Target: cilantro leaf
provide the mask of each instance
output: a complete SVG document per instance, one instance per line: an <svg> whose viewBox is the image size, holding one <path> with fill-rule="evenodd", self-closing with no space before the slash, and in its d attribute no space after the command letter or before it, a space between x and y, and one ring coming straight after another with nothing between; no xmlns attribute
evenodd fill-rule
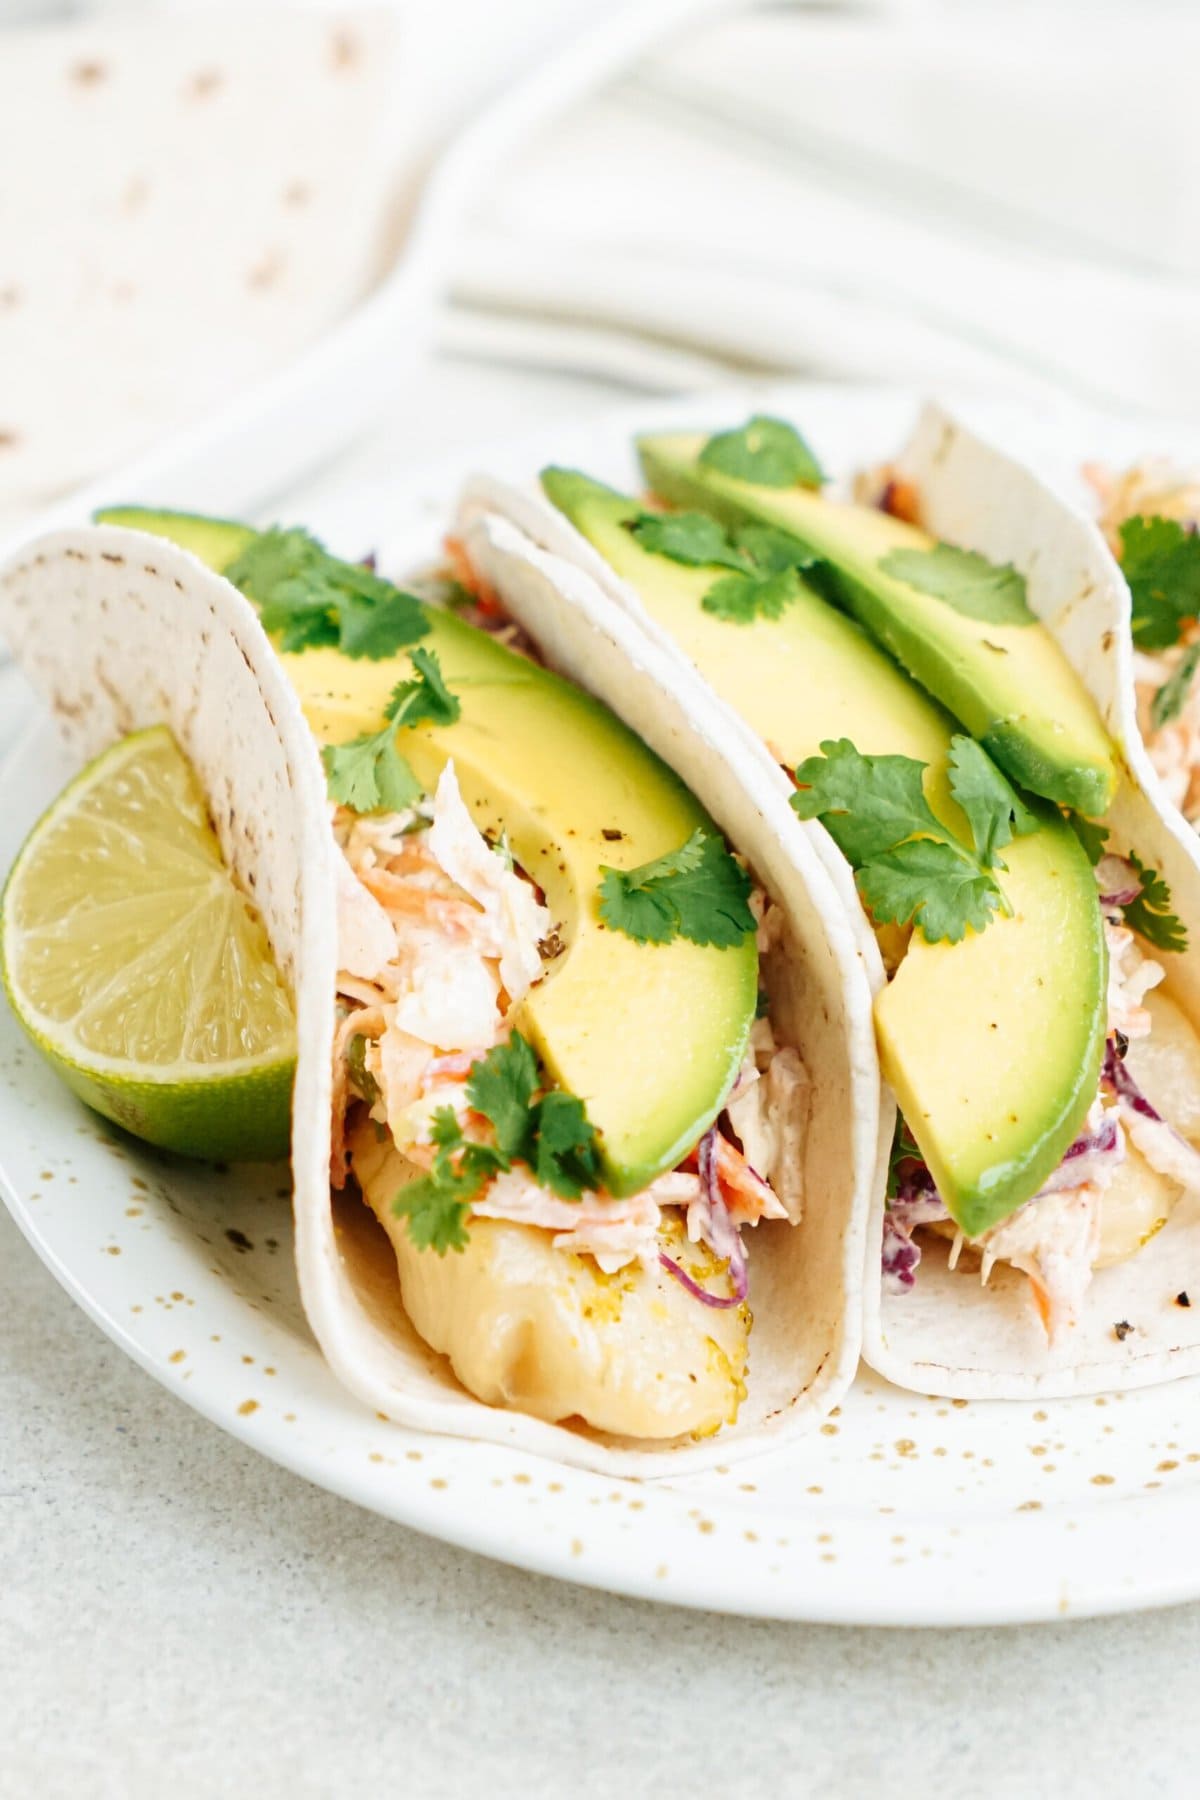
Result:
<svg viewBox="0 0 1200 1800"><path fill-rule="evenodd" d="M637 542L646 551L689 566L724 566L740 570L746 566L746 559L731 543L725 530L718 521L703 513L683 512L661 514L647 513L632 523L630 529Z"/></svg>
<svg viewBox="0 0 1200 1800"><path fill-rule="evenodd" d="M930 549L894 549L878 561L879 570L926 594L946 602L966 616L991 623L1025 625L1037 622L1027 603L1025 579L1012 565L997 565L977 553L939 542Z"/></svg>
<svg viewBox="0 0 1200 1800"><path fill-rule="evenodd" d="M782 488L797 485L820 488L826 478L812 450L798 432L788 422L764 415L755 415L742 427L716 434L708 439L699 456L700 465L757 485Z"/></svg>
<svg viewBox="0 0 1200 1800"><path fill-rule="evenodd" d="M736 946L757 927L748 903L753 884L746 870L738 863L718 836L704 837L699 860L692 868L678 869L669 882L669 894L678 916L678 934L699 945L723 948Z"/></svg>
<svg viewBox="0 0 1200 1800"><path fill-rule="evenodd" d="M1028 835L1037 829L1038 821L988 754L975 740L964 735L955 735L949 755L950 786L956 800L967 816L980 860L989 868L998 862L997 852L1018 836Z"/></svg>
<svg viewBox="0 0 1200 1800"><path fill-rule="evenodd" d="M507 1043L496 1046L472 1066L466 1089L472 1107L490 1121L495 1131L497 1146L505 1157L524 1156L527 1160L531 1125L530 1111L538 1083L537 1061L531 1046L519 1032L514 1031Z"/></svg>
<svg viewBox="0 0 1200 1800"><path fill-rule="evenodd" d="M339 647L348 657L375 660L385 660L429 631L429 627L417 600L396 588L376 599L368 601L358 594L347 594L340 603L340 630Z"/></svg>
<svg viewBox="0 0 1200 1800"><path fill-rule="evenodd" d="M1001 901L1000 889L988 871L944 842L918 836L875 855L856 872L857 885L876 921L916 925L928 942L960 942L968 925L980 932L987 926Z"/></svg>
<svg viewBox="0 0 1200 1800"><path fill-rule="evenodd" d="M437 653L417 647L411 654L411 661L417 673L413 678L395 685L385 711L385 717L397 727L411 728L421 723L431 723L441 726L453 724L460 716L462 705L446 684Z"/></svg>
<svg viewBox="0 0 1200 1800"><path fill-rule="evenodd" d="M1105 852L1109 833L1106 827L1076 812L1071 811L1066 814L1067 821L1079 840L1093 868L1098 864Z"/></svg>
<svg viewBox="0 0 1200 1800"><path fill-rule="evenodd" d="M778 572L761 574L743 573L731 574L717 580L702 597L701 605L703 610L728 622L748 625L759 618L778 619L790 603L798 598L800 591L798 577L793 567Z"/></svg>
<svg viewBox="0 0 1200 1800"><path fill-rule="evenodd" d="M809 758L794 771L798 789L790 803L802 818L820 817L846 857L857 867L869 860L871 856L919 832L944 841L951 836L930 809L924 795L923 778L926 765L902 755L863 756L848 739L822 742L820 755Z"/></svg>
<svg viewBox="0 0 1200 1800"><path fill-rule="evenodd" d="M437 1182L433 1176L421 1177L408 1184L393 1203L394 1213L407 1218L409 1237L416 1248L445 1255L450 1249L460 1253L466 1248L469 1238L465 1223L470 1201L479 1187L468 1193L469 1179L452 1173L444 1182Z"/></svg>
<svg viewBox="0 0 1200 1800"><path fill-rule="evenodd" d="M304 529L275 527L258 534L225 570L225 576L259 607L265 630L279 635L285 652L337 646L349 657L383 658L426 635L430 625L419 602L365 566L348 563L333 556Z"/></svg>
<svg viewBox="0 0 1200 1800"><path fill-rule="evenodd" d="M1157 871L1144 865L1134 851L1129 851L1129 859L1141 884L1141 892L1137 899L1123 909L1125 923L1157 948L1165 952L1184 952L1188 945L1188 933L1181 920L1171 911L1171 895L1169 886Z"/></svg>
<svg viewBox="0 0 1200 1800"><path fill-rule="evenodd" d="M680 937L701 945L732 948L756 927L748 902L753 883L721 839L698 828L679 849L629 871L620 871L601 865L600 914L606 924L641 943L666 944Z"/></svg>
<svg viewBox="0 0 1200 1800"><path fill-rule="evenodd" d="M422 787L407 761L396 748L393 726L389 724L379 733L360 736L342 745L322 747L322 755L330 798L360 814L384 811L399 812L411 806L422 796Z"/></svg>
<svg viewBox="0 0 1200 1800"><path fill-rule="evenodd" d="M1132 636L1137 647L1149 650L1167 648L1178 642L1183 624L1200 614L1200 537L1175 520L1159 516L1136 516L1124 521L1120 530L1121 543L1120 562L1132 596Z"/></svg>
<svg viewBox="0 0 1200 1800"><path fill-rule="evenodd" d="M445 684L437 654L417 647L412 653L412 663L417 672L413 678L396 684L385 710L386 725L378 732L364 734L343 745L323 747L322 756L331 798L361 814L379 811L400 812L413 805L424 791L396 743L396 731L422 723L451 724L459 717L460 703Z"/></svg>
<svg viewBox="0 0 1200 1800"><path fill-rule="evenodd" d="M492 1175L510 1169L517 1158L528 1164L539 1184L566 1200L578 1200L584 1191L599 1186L601 1170L596 1134L582 1101L562 1089L551 1089L535 1099L541 1078L535 1053L526 1039L515 1030L507 1042L495 1047L472 1065L466 1091L471 1107L489 1121L495 1133L495 1144L467 1139L451 1106L437 1108L430 1133L436 1150L430 1173L407 1185L393 1203L397 1216L407 1216L409 1234L415 1246L445 1254L448 1249L462 1250L467 1242L466 1215Z"/></svg>
<svg viewBox="0 0 1200 1800"><path fill-rule="evenodd" d="M968 926L981 931L998 910L1008 909L992 868L1006 819L1009 831L1019 829L1016 809L1028 816L1014 793L997 790L970 752L959 754L959 777L971 808L964 806L974 837L976 819L984 838L968 848L936 818L923 794L924 763L900 755L864 756L846 739L825 741L818 756L810 757L795 770L797 789L790 802L801 818L819 818L852 865L860 893L878 923L915 924L929 941L959 942ZM965 740L957 735L952 741L951 756Z"/></svg>
<svg viewBox="0 0 1200 1800"><path fill-rule="evenodd" d="M1200 641L1188 647L1176 668L1166 682L1155 693L1151 706L1151 720L1155 729L1159 730L1180 715L1187 700L1200 665Z"/></svg>
<svg viewBox="0 0 1200 1800"><path fill-rule="evenodd" d="M587 1118L583 1103L577 1097L562 1090L552 1089L539 1101L536 1111L536 1147L533 1166L537 1181L562 1198L573 1200L598 1185L600 1169L595 1129Z"/></svg>
<svg viewBox="0 0 1200 1800"><path fill-rule="evenodd" d="M779 573L787 569L804 570L812 567L820 561L818 554L782 528L753 523L739 527L734 534L734 542L761 571Z"/></svg>

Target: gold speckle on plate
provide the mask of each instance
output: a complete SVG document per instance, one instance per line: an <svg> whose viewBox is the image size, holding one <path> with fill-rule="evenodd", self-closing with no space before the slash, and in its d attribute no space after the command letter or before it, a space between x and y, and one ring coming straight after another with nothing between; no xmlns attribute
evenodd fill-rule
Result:
<svg viewBox="0 0 1200 1800"><path fill-rule="evenodd" d="M1041 1510L1042 1506L1041 1502L1037 1500L1029 1500L1019 1504L1016 1510L1019 1512L1028 1512Z"/></svg>
<svg viewBox="0 0 1200 1800"><path fill-rule="evenodd" d="M656 1567L655 1574L656 1579L666 1579L668 1572L668 1566L665 1564L661 1564ZM579 1552L583 1546L579 1543ZM573 1553L578 1553L573 1546ZM578 1543L578 1539L574 1542Z"/></svg>
<svg viewBox="0 0 1200 1800"><path fill-rule="evenodd" d="M447 1488L448 1484L446 1478L436 1477L430 1479L430 1485L432 1489L443 1490Z"/></svg>
<svg viewBox="0 0 1200 1800"><path fill-rule="evenodd" d="M581 1555L584 1547L582 1541L575 1537L571 1542L570 1550L573 1557L577 1557ZM660 1570L655 1573L665 1574L665 1567L660 1564Z"/></svg>
<svg viewBox="0 0 1200 1800"><path fill-rule="evenodd" d="M703 1518L698 1521L698 1528L701 1533L706 1534L711 1534L715 1529L713 1521L707 1518Z"/></svg>
<svg viewBox="0 0 1200 1800"><path fill-rule="evenodd" d="M238 1410L239 1415L245 1416L249 1416L258 1410L259 1406L259 1402L252 1398L244 1401L239 1405Z"/></svg>
<svg viewBox="0 0 1200 1800"><path fill-rule="evenodd" d="M820 1430L822 1434L828 1436L837 1435L839 1431L839 1427L835 1424L830 1422L826 1422L821 1425Z"/></svg>
<svg viewBox="0 0 1200 1800"><path fill-rule="evenodd" d="M752 1543L756 1543L759 1541L757 1532L747 1529L743 1534L745 1540Z"/></svg>
<svg viewBox="0 0 1200 1800"><path fill-rule="evenodd" d="M1177 1461L1169 1459L1158 1462L1157 1468L1157 1472L1169 1472L1177 1469L1179 1465Z"/></svg>
<svg viewBox="0 0 1200 1800"><path fill-rule="evenodd" d="M907 1438L902 1438L895 1441L894 1448L897 1454L904 1458L915 1458L917 1454L917 1447L914 1440Z"/></svg>
<svg viewBox="0 0 1200 1800"><path fill-rule="evenodd" d="M512 1479L515 1485L530 1485L531 1477L526 1473L520 1472L513 1475Z"/></svg>
<svg viewBox="0 0 1200 1800"><path fill-rule="evenodd" d="M179 1348L172 1352L168 1359L170 1363L175 1364L181 1363L186 1357L187 1353L185 1349Z"/></svg>
<svg viewBox="0 0 1200 1800"><path fill-rule="evenodd" d="M410 1450L406 1452L406 1460L413 1462L420 1462L423 1458L423 1453L418 1450Z"/></svg>
<svg viewBox="0 0 1200 1800"><path fill-rule="evenodd" d="M1104 1473L1097 1473L1090 1478L1093 1485L1102 1486L1113 1485L1115 1479L1112 1475Z"/></svg>

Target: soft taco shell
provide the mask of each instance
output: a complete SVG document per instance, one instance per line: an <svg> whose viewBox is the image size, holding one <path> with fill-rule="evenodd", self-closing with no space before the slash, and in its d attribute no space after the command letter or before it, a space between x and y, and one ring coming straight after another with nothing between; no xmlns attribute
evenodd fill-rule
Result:
<svg viewBox="0 0 1200 1800"><path fill-rule="evenodd" d="M1133 706L1128 590L1100 532L1027 469L932 404L925 408L895 467L919 494L922 524L940 538L1016 567L1026 578L1029 605L1056 638L1084 682L1120 752L1123 776L1110 816L1115 842L1130 844L1166 877L1192 948L1165 958L1172 993L1194 1020L1200 1019L1200 863L1194 835L1164 797L1138 735ZM900 1295L883 1294L878 1274L883 1220L880 1198L869 1234L864 1356L871 1365L900 1385L946 1396L1017 1398L1131 1389L1200 1370L1200 1307L1178 1301L1200 1297L1200 1197L1184 1195L1164 1228L1134 1256L1097 1273L1086 1296L1083 1321L1049 1348L1022 1275L998 1264L985 1288L972 1270L949 1271L947 1246L925 1232L915 1287Z"/></svg>
<svg viewBox="0 0 1200 1800"><path fill-rule="evenodd" d="M335 858L320 760L300 707L252 607L233 587L181 549L143 534L105 526L57 533L25 548L0 573L0 628L83 760L129 730L161 721L171 726L205 786L227 860L260 905L281 966L295 986L299 1039L292 1150L297 1263L305 1311L333 1371L367 1406L411 1428L501 1443L611 1473L648 1474L697 1469L787 1442L815 1424L840 1398L854 1375L861 1336L863 1241L878 1164L881 1121L868 988L854 938L823 865L810 846L781 833L779 789L762 783L707 716L703 691L566 565L545 557L501 520L480 518L471 528L471 552L551 664L582 677L677 768L756 870L787 916L786 953L773 956L767 977L781 1034L798 1048L812 1080L813 1102L805 1170L807 1204L801 1226L760 1226L751 1246L754 1315L748 1395L737 1423L710 1440L646 1446L489 1407L473 1399L411 1328L400 1306L394 1259L382 1230L358 1200L332 1200L329 1182L330 1059L337 968Z"/></svg>

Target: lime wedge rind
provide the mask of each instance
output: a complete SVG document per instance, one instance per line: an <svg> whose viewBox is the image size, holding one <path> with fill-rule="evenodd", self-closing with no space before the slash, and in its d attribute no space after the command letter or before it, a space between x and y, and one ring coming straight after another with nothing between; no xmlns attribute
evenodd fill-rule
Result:
<svg viewBox="0 0 1200 1800"><path fill-rule="evenodd" d="M13 865L1 901L0 971L10 1003L26 1034L67 1085L92 1108L148 1141L180 1153L222 1160L273 1158L286 1153L296 1039L290 999L277 973L260 917L225 869L194 775L166 727L154 727L122 740L85 769L38 821ZM109 803L120 815L117 831L106 810ZM214 1040L231 1054L213 1054Z"/></svg>

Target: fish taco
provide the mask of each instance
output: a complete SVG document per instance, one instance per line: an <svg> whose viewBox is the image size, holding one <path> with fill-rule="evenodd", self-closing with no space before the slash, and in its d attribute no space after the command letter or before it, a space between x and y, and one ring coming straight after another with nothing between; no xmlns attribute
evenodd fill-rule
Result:
<svg viewBox="0 0 1200 1800"><path fill-rule="evenodd" d="M761 416L728 431L653 435L638 441L644 492L618 491L574 469L544 469L538 494L479 479L463 495L459 530L494 513L579 570L652 640L701 676L746 757L789 793L791 826L820 821L852 878L872 935L864 953L883 1073L900 1109L895 1138L880 1174L868 1247L865 1357L890 1379L922 1391L965 1397L1082 1392L1148 1383L1200 1368L1200 1330L1190 1301L1200 1282L1200 892L1192 849L1125 725L1095 604L1104 546L1073 534L1060 503L1025 470L932 410L884 479L830 484L811 447L787 421Z"/></svg>
<svg viewBox="0 0 1200 1800"><path fill-rule="evenodd" d="M330 555L308 533L121 508L90 529L58 534L23 551L4 572L3 625L12 647L86 751L146 723L167 723L193 755L195 718L211 708L225 724L195 763L204 786L238 822L241 880L287 898L286 933L263 911L296 990L298 1056L292 1151L298 1270L305 1311L334 1372L369 1406L410 1427L505 1442L583 1465L643 1474L707 1464L788 1440L833 1407L853 1377L861 1337L862 1246L883 1127L864 964L817 839L782 832L779 793L726 742L694 679L562 567L495 532L473 601L436 572L411 591ZM210 694L212 658L237 675L224 698ZM270 788L241 767L283 770Z"/></svg>

